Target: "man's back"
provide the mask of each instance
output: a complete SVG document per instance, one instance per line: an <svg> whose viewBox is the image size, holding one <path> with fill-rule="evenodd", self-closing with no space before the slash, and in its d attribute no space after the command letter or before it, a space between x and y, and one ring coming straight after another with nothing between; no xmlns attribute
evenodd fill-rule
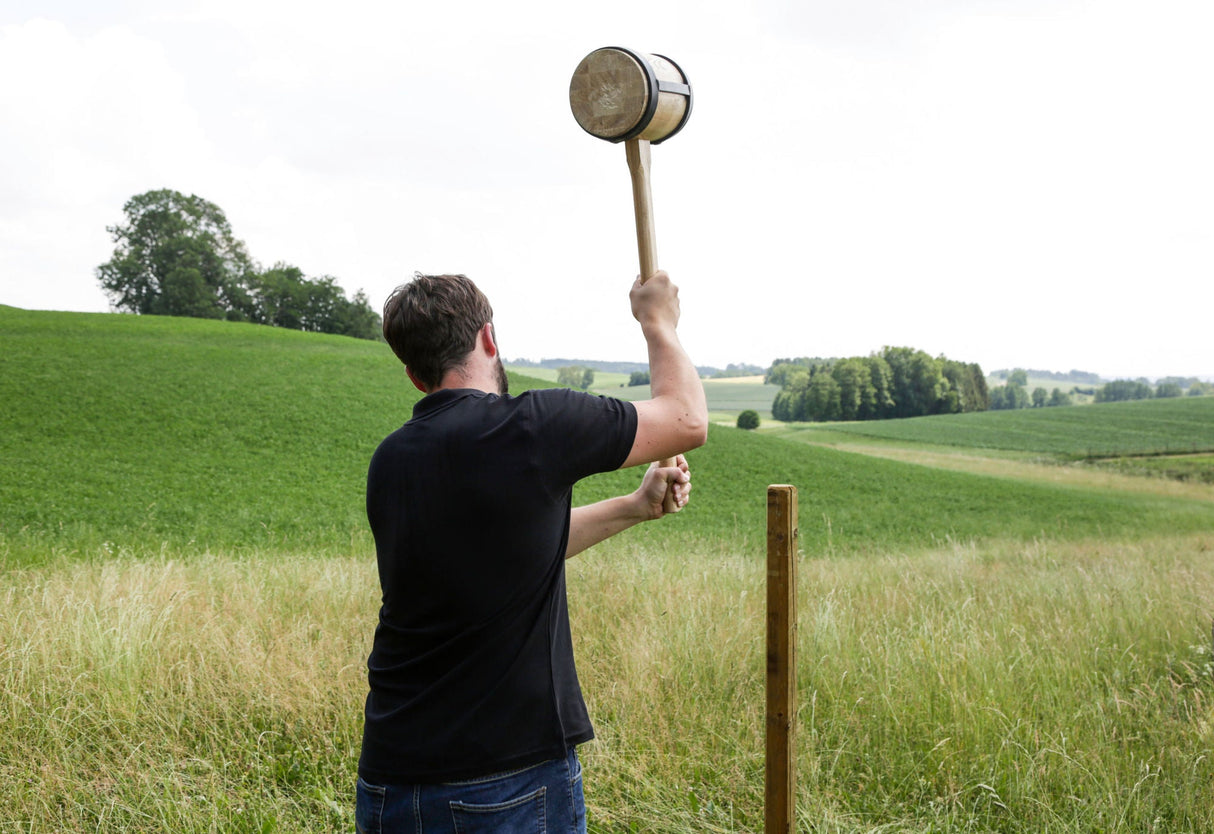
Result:
<svg viewBox="0 0 1214 834"><path fill-rule="evenodd" d="M469 389L445 389L419 401L411 421L385 439L373 457L368 475L367 514L375 537L384 599L369 665L371 686L360 774L375 781L400 784L456 779L551 759L593 736L574 670L564 586L564 567L572 485L586 475L618 468L629 452L636 429L636 412L630 404L555 388L506 398Z"/></svg>

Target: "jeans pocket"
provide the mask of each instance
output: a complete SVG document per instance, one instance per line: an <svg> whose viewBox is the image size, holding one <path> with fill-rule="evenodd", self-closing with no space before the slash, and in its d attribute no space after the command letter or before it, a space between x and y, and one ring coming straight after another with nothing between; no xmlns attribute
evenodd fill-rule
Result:
<svg viewBox="0 0 1214 834"><path fill-rule="evenodd" d="M357 781L355 818L356 830L359 834L380 834L382 827L382 820L387 791L385 787L369 784L360 777Z"/></svg>
<svg viewBox="0 0 1214 834"><path fill-rule="evenodd" d="M457 834L546 834L545 807L546 786L535 791L508 801L490 804L475 804L452 800L450 806L454 827Z"/></svg>

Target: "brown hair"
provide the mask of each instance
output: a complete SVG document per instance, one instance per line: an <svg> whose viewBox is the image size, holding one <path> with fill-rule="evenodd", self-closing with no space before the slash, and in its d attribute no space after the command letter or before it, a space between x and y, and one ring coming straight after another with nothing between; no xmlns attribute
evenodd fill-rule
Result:
<svg viewBox="0 0 1214 834"><path fill-rule="evenodd" d="M428 390L437 389L448 370L459 366L474 348L477 334L484 325L492 322L493 312L486 296L464 275L424 275L416 272L413 280L396 288L385 302L383 314L383 335L396 355Z"/></svg>

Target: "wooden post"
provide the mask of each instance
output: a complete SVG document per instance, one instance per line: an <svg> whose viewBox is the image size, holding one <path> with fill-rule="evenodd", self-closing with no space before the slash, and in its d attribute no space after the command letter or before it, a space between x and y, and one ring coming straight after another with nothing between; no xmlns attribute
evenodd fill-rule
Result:
<svg viewBox="0 0 1214 834"><path fill-rule="evenodd" d="M796 782L793 762L797 704L796 691L796 561L798 549L798 504L796 487L789 485L770 485L767 492L767 676L765 807L765 834L790 834L794 831Z"/></svg>

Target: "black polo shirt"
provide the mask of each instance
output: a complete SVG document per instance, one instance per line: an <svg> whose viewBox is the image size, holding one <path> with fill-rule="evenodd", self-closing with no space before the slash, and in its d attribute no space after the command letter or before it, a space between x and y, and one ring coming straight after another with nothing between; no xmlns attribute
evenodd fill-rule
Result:
<svg viewBox="0 0 1214 834"><path fill-rule="evenodd" d="M515 398L458 388L429 394L416 404L411 420L384 440L372 457L367 480L367 514L375 540L383 600L370 658L360 776L377 784L406 784L470 778L563 756L569 747L594 737L575 671L565 590L564 553L568 542L572 485L586 475L617 469L626 459L634 440L638 418L631 403L560 389L528 391Z"/></svg>

